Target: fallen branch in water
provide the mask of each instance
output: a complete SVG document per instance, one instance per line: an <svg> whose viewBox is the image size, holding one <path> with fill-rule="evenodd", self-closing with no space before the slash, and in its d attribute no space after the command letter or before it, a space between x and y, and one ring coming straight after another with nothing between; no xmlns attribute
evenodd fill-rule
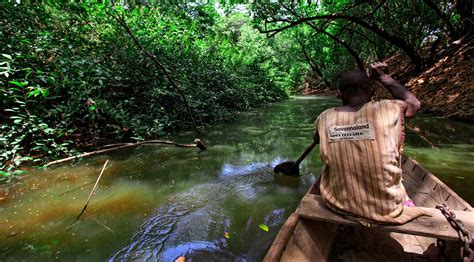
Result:
<svg viewBox="0 0 474 262"><path fill-rule="evenodd" d="M86 210L87 207L89 203L91 198L97 187L99 181L104 171L107 164L108 164L109 160L107 160L104 164L100 173L97 179L95 184L90 193L86 203L83 208L79 215L78 215L73 223L74 224L75 224Z"/></svg>
<svg viewBox="0 0 474 262"><path fill-rule="evenodd" d="M107 148L120 146L129 144L131 143L114 143L116 144L111 144L105 145L98 147L99 150Z"/></svg>
<svg viewBox="0 0 474 262"><path fill-rule="evenodd" d="M128 143L113 147L99 150L91 152L88 152L78 155L50 162L44 165L44 167L48 167L57 164L69 161L76 159L90 156L103 153L109 152L114 150L137 146L147 144L151 144L170 145L178 147L192 148L196 147L204 151L206 148L199 139L195 139L193 144L181 144L170 141L162 140L153 140L143 141L135 143Z"/></svg>
<svg viewBox="0 0 474 262"><path fill-rule="evenodd" d="M113 232L113 230L102 222L96 218L91 214L86 211L83 213L87 215L87 217L88 217L95 221L97 224L101 226L105 229L110 232ZM77 221L79 222L75 222L75 224L70 225L66 227L66 230L68 230L72 229L73 226L78 224L82 221Z"/></svg>
<svg viewBox="0 0 474 262"><path fill-rule="evenodd" d="M82 185L69 190L67 190L67 191L60 194L57 196L63 196L67 194L83 188L83 187L94 183L95 182L90 182Z"/></svg>
<svg viewBox="0 0 474 262"><path fill-rule="evenodd" d="M89 213L85 211L84 213L88 215L88 217L92 218L97 224L105 228L107 231L112 232L113 232L113 230L102 222L96 218L91 214L89 214Z"/></svg>

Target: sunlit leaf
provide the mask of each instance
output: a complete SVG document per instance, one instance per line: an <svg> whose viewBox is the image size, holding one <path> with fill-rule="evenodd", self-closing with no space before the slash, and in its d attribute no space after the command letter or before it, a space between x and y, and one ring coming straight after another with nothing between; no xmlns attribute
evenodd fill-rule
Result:
<svg viewBox="0 0 474 262"><path fill-rule="evenodd" d="M16 170L12 173L15 175L21 175L26 173L26 171L20 170Z"/></svg>
<svg viewBox="0 0 474 262"><path fill-rule="evenodd" d="M231 238L231 234L228 232L224 232L224 236L226 239L230 239Z"/></svg>
<svg viewBox="0 0 474 262"><path fill-rule="evenodd" d="M36 89L33 91L33 94L36 98L40 93L41 95L41 90L40 89Z"/></svg>
<svg viewBox="0 0 474 262"><path fill-rule="evenodd" d="M9 81L9 83L17 86L22 87L28 84L28 82L26 81L21 82L15 81Z"/></svg>
<svg viewBox="0 0 474 262"><path fill-rule="evenodd" d="M51 133L55 130L51 128L47 128L43 130L45 131L43 132L50 133Z"/></svg>
<svg viewBox="0 0 474 262"><path fill-rule="evenodd" d="M260 224L259 227L260 229L266 232L270 231L269 230L269 227L268 226L264 224Z"/></svg>

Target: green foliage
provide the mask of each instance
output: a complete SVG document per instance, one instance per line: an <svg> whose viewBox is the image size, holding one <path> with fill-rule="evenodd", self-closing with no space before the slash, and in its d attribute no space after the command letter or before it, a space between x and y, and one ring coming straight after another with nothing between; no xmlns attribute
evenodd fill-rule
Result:
<svg viewBox="0 0 474 262"><path fill-rule="evenodd" d="M107 12L123 16L131 30L145 48L159 58L182 87L199 124L232 119L236 112L252 109L263 104L286 98L287 92L302 74L282 66L285 62L275 61L274 40L268 40L253 27L249 16L236 14L230 11L227 16L220 15L212 5L147 5L125 6L90 2L84 3L46 1L39 3L2 3L0 26L2 30L0 41L2 48L0 60L0 110L5 113L0 117L0 148L3 153L0 157L1 176L8 179L19 172L18 167L23 163L39 165L49 160L75 154L74 148L87 149L86 144L94 144L99 139L126 141L160 137L177 129L190 128L190 122L182 100L159 70L136 46L120 25Z"/></svg>
<svg viewBox="0 0 474 262"><path fill-rule="evenodd" d="M381 60L398 52L404 53L409 57L415 72L434 63L432 59L436 52L436 45L432 49L431 54L427 54L426 47L441 40L441 45L450 43L469 33L464 30L466 27L456 23L459 15L453 12L453 2L431 0L427 1L414 0L388 1L348 1L339 1L292 2L256 3L251 6L254 13L254 24L270 36L277 37L285 34L297 38L300 45L305 47L309 58L304 58L314 67L320 68L318 75L332 82L336 80L338 75L350 68L361 67L370 62ZM464 6L463 10L471 10L469 1L459 1L456 5ZM472 20L472 12L462 13L466 21Z"/></svg>
<svg viewBox="0 0 474 262"><path fill-rule="evenodd" d="M267 225L263 224L259 224L259 228L263 231L268 232L269 231L269 227Z"/></svg>
<svg viewBox="0 0 474 262"><path fill-rule="evenodd" d="M3 118L0 127L0 147L2 150L0 157L0 170L3 170L0 181L9 180L12 175L24 173L20 170L15 169L25 162L37 163L41 159L34 159L30 156L46 155L50 158L59 157L71 150L72 141L67 138L67 131L62 128L51 128L44 121L44 119L28 111L38 105L45 102L49 95L49 90L47 86L55 83L54 77L47 73L40 70L35 71L30 68L21 68L19 62L24 56L18 52L13 55L3 54L0 59L3 71L1 73L5 78L1 78L0 95L2 98Z"/></svg>

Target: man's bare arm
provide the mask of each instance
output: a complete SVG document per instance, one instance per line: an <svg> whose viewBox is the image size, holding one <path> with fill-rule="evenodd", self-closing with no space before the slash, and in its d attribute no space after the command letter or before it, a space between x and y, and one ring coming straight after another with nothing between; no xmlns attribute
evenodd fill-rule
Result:
<svg viewBox="0 0 474 262"><path fill-rule="evenodd" d="M398 99L404 101L406 109L405 114L406 117L413 117L420 108L420 103L416 96L412 93L403 85L398 82L387 74L388 68L387 64L378 62L370 65L371 74L371 78L374 78L380 81L387 89L391 94L393 98Z"/></svg>

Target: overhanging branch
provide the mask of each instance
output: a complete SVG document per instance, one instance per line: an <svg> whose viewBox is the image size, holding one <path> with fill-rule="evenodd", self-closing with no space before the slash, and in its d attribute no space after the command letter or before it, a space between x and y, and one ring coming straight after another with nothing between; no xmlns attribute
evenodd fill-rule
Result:
<svg viewBox="0 0 474 262"><path fill-rule="evenodd" d="M183 101L187 112L192 122L194 130L196 134L197 138L200 138L200 132L198 128L194 117L188 103L187 99L182 90L163 64L158 60L156 56L144 48L128 26L125 20L122 16L115 15L108 11L105 12L118 22L132 39L136 46L151 59L156 66L161 70L165 77L171 84L175 89Z"/></svg>
<svg viewBox="0 0 474 262"><path fill-rule="evenodd" d="M309 17L300 18L294 21L288 22L288 24L282 27L268 30L260 30L260 32L269 34L269 38L285 30L299 25L303 23L307 23L313 21L329 19L332 20L336 20L340 19L350 21L369 30L373 32L382 38L390 42L404 51L410 58L412 63L418 71L421 67L421 58L418 54L414 47L406 41L398 36L386 31L379 27L366 21L359 17L342 14L330 14L326 15L321 15ZM285 21L280 21L277 19L273 21L280 22L287 22Z"/></svg>

